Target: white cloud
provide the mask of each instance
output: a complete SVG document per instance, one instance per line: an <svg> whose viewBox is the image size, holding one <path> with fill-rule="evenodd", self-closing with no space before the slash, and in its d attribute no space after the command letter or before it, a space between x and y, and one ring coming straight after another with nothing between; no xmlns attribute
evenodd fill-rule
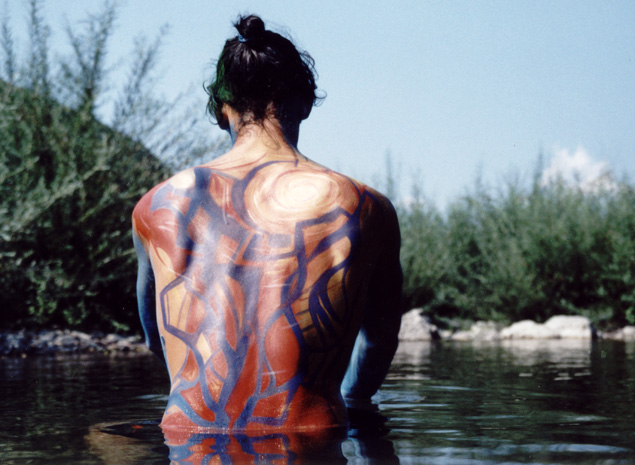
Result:
<svg viewBox="0 0 635 465"><path fill-rule="evenodd" d="M602 190L607 190L611 191L617 188L607 163L603 161L594 161L583 147L579 146L573 153L567 148L556 148L549 165L543 172L541 178L542 185L545 186L559 181L570 187L576 187L586 192L592 192Z"/></svg>

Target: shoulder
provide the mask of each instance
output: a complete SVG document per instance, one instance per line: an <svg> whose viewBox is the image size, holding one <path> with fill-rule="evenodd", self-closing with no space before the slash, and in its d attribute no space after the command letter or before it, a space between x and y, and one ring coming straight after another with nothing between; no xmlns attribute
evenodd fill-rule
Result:
<svg viewBox="0 0 635 465"><path fill-rule="evenodd" d="M148 221L153 197L160 184L159 184L142 196L133 209L132 217L133 231L140 237L148 237Z"/></svg>
<svg viewBox="0 0 635 465"><path fill-rule="evenodd" d="M401 241L398 217L396 209L389 198L374 188L353 178L333 170L321 167L326 175L333 179L340 187L337 196L329 195L332 200L338 197L345 203L356 210L364 236L372 243L380 242L383 246L393 245L398 248Z"/></svg>
<svg viewBox="0 0 635 465"><path fill-rule="evenodd" d="M369 186L364 185L365 192L372 201L369 213L369 225L371 225L374 232L388 242L399 246L400 242L400 231L397 211L392 202L383 194Z"/></svg>
<svg viewBox="0 0 635 465"><path fill-rule="evenodd" d="M387 196L386 196L372 187L363 184L365 190L372 199L377 208L377 212L383 216L388 218L389 217L395 220L397 219L397 215L396 210L394 206Z"/></svg>
<svg viewBox="0 0 635 465"><path fill-rule="evenodd" d="M132 216L133 222L133 227L136 232L141 232L149 226L151 213L152 215L153 205L156 205L156 197L167 190L174 191L190 188L195 185L195 179L194 168L190 168L182 171L174 175L168 179L156 185L141 197L134 208Z"/></svg>
<svg viewBox="0 0 635 465"><path fill-rule="evenodd" d="M389 198L374 188L366 184L355 179L339 173L333 172L337 175L347 180L354 188L357 192L360 200L360 206L364 211L364 216L370 220L374 220L384 222L392 226L397 225L397 213L395 208Z"/></svg>
<svg viewBox="0 0 635 465"><path fill-rule="evenodd" d="M315 163L311 170L316 168L338 185L337 194L344 200L350 200L355 199L354 203L360 209L364 221L372 224L376 229L381 223L382 227L377 229L385 229L393 234L395 231L399 233L398 219L396 209L388 197L372 187L351 177L333 170L329 169ZM331 198L335 197L331 191Z"/></svg>
<svg viewBox="0 0 635 465"><path fill-rule="evenodd" d="M374 188L349 176L332 171L333 175L337 177L350 186L347 196L351 196L354 191L356 211L355 215L358 219L361 233L365 244L372 249L380 250L387 249L400 249L401 238L397 212L389 198Z"/></svg>

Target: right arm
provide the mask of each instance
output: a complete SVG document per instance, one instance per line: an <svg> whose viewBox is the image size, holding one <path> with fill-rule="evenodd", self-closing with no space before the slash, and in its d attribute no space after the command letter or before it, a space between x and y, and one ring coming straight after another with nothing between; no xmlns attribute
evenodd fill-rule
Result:
<svg viewBox="0 0 635 465"><path fill-rule="evenodd" d="M133 241L138 261L138 269L136 290L139 315L145 336L145 341L150 350L161 359L165 360L158 328L156 316L156 304L155 281L150 259L137 232L133 230Z"/></svg>

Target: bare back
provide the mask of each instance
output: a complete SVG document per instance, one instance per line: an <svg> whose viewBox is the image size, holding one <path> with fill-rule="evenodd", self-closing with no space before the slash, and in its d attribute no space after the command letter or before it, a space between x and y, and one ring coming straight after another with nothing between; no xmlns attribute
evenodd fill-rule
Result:
<svg viewBox="0 0 635 465"><path fill-rule="evenodd" d="M391 207L383 196L361 184L303 158L264 157L244 164L219 160L181 173L153 189L140 201L134 212L134 229L150 259L156 287L156 318L172 383L168 406L162 424L164 428L220 430L316 429L346 424L346 409L339 391L362 320L372 276L380 260L382 242L389 236L385 226L393 221Z"/></svg>

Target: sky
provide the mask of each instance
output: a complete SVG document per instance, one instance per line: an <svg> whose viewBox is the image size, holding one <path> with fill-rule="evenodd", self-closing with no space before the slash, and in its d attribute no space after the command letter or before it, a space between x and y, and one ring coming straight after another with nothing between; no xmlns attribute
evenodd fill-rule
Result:
<svg viewBox="0 0 635 465"><path fill-rule="evenodd" d="M286 33L315 59L319 88L327 95L323 102L301 126L299 150L313 160L381 188L389 154L402 198L408 198L415 183L430 202L442 209L471 190L477 178L494 187L513 177L532 179L541 153L544 181L557 176L591 182L606 172L635 179L635 4L630 0L593 1L579 0L493 1L361 0L250 0L129 0L120 2L117 27L111 39L109 58L114 62L130 55L135 37L141 34L153 39L163 24L170 25L161 50L159 94L169 98L189 89L204 111L206 96L200 85L210 77L225 40L236 35L232 23L240 13L260 14L268 28ZM53 31L53 47L67 42L62 30L66 20L72 25L103 5L97 0L44 0L44 14ZM5 0L20 46L19 25L26 22L26 0ZM210 124L209 130L220 134L219 128Z"/></svg>

